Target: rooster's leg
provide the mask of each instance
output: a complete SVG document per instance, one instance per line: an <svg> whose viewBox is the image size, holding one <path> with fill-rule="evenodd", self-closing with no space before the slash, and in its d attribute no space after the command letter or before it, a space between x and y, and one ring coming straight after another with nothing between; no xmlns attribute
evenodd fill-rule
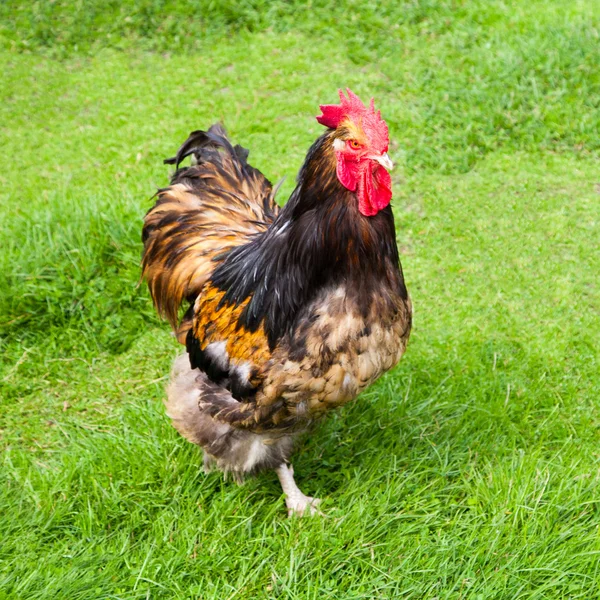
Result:
<svg viewBox="0 0 600 600"><path fill-rule="evenodd" d="M295 515L302 516L306 514L313 515L322 513L315 507L320 503L320 499L305 496L295 483L294 476L293 466L283 463L275 469L281 484L284 493L286 497L286 505L288 509L288 516Z"/></svg>

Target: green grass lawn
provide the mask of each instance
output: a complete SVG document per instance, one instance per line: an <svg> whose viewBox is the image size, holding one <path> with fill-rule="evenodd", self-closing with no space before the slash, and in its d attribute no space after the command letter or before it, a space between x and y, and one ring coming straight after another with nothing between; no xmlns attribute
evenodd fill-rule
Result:
<svg viewBox="0 0 600 600"><path fill-rule="evenodd" d="M224 3L220 8L204 0L142 0L135 5L95 2L70 4L8 1L0 7L0 249L0 598L47 599L227 598L600 599L600 291L600 6L592 1L533 0L521 3L417 0L378 8L372 3L315 1L311 11L291 3ZM153 310L145 287L138 286L141 219L170 172L161 159L171 156L190 131L222 119L234 140L251 149L251 162L273 180L288 176L280 197L286 198L308 147L322 129L314 120L319 102L334 102L342 85L377 101L393 137L394 205L401 258L415 308L415 327L404 361L352 404L320 424L300 448L294 462L299 484L306 493L323 498L324 519L287 519L277 477L267 472L241 486L200 471L200 452L172 430L162 407L166 377L179 348Z"/></svg>

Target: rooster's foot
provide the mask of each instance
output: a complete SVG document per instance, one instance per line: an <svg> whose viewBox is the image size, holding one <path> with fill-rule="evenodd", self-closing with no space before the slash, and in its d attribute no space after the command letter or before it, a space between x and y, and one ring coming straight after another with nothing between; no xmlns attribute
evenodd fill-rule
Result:
<svg viewBox="0 0 600 600"><path fill-rule="evenodd" d="M319 511L317 507L321 501L321 499L309 497L303 494L296 484L294 478L294 473L292 465L287 465L284 463L275 469L278 476L284 493L286 497L286 505L288 509L288 516L322 515L321 511Z"/></svg>
<svg viewBox="0 0 600 600"><path fill-rule="evenodd" d="M288 496L286 498L286 505L288 509L288 516L291 517L295 515L298 516L311 516L318 515L323 516L323 514L317 507L320 503L322 499L305 496L302 492L299 496L292 498Z"/></svg>

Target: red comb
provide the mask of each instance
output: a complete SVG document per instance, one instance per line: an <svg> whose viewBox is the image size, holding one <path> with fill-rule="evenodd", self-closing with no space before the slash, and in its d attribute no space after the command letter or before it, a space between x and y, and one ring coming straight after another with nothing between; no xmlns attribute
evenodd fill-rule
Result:
<svg viewBox="0 0 600 600"><path fill-rule="evenodd" d="M375 112L374 107L374 101L372 98L368 107L365 106L357 95L352 92L349 88L346 88L348 98L345 97L343 92L340 88L339 93L341 104L337 105L321 105L320 107L322 114L316 117L318 122L323 125L334 129L338 127L341 122L346 119L350 119L358 123L362 118L372 122L372 126L379 122L383 122L379 111Z"/></svg>
<svg viewBox="0 0 600 600"><path fill-rule="evenodd" d="M381 153L387 152L389 143L389 136L387 124L381 117L380 111L375 111L373 98L368 107L363 104L359 97L346 87L348 98L344 95L343 91L339 90L341 105L320 105L322 114L316 117L319 123L335 130L344 120L350 120L362 128L368 139L373 150Z"/></svg>

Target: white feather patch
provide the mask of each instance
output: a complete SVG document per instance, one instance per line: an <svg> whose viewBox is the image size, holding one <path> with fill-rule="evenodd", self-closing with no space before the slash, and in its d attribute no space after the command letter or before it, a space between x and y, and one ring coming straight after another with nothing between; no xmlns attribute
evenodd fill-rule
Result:
<svg viewBox="0 0 600 600"><path fill-rule="evenodd" d="M255 436L251 441L247 450L247 456L243 466L244 471L250 471L254 466L262 461L267 451L267 449L263 443L263 439L262 436Z"/></svg>
<svg viewBox="0 0 600 600"><path fill-rule="evenodd" d="M248 382L252 369L252 365L249 361L245 361L233 367L241 382L244 384Z"/></svg>
<svg viewBox="0 0 600 600"><path fill-rule="evenodd" d="M224 371L228 371L229 367L229 356L226 350L226 341L220 341L218 342L213 342L208 345L205 350L205 354L214 361L217 366Z"/></svg>

